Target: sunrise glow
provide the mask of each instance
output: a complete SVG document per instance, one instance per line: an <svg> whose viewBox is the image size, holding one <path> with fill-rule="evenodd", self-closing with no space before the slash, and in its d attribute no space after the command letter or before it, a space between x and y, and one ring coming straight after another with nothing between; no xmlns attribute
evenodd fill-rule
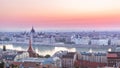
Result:
<svg viewBox="0 0 120 68"><path fill-rule="evenodd" d="M95 30L93 29L103 30L120 29L120 0L0 0L0 30L4 30L27 29L32 27L30 26L33 26L39 29L76 29L90 29Z"/></svg>

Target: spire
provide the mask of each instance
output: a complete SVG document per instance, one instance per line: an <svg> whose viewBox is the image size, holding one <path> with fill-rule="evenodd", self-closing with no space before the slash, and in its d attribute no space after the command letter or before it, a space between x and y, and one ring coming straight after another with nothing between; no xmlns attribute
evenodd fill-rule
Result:
<svg viewBox="0 0 120 68"><path fill-rule="evenodd" d="M35 33L34 27L32 25L31 33Z"/></svg>
<svg viewBox="0 0 120 68"><path fill-rule="evenodd" d="M30 36L29 43L29 47L27 51L29 52L33 52L32 43L31 37Z"/></svg>
<svg viewBox="0 0 120 68"><path fill-rule="evenodd" d="M27 51L29 53L29 57L37 57L38 56L36 52L35 53L32 47L32 36L30 36L29 43L29 47Z"/></svg>

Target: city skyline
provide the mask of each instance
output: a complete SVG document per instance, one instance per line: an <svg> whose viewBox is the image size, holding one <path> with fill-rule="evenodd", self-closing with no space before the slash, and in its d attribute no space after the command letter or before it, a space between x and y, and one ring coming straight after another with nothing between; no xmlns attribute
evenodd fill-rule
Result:
<svg viewBox="0 0 120 68"><path fill-rule="evenodd" d="M29 29L33 26L38 30L120 30L120 9L119 5L120 1L118 0L83 0L85 1L81 0L34 0L36 1L30 0L0 0L0 12L0 31L7 31L11 30L13 31L24 30L24 31Z"/></svg>

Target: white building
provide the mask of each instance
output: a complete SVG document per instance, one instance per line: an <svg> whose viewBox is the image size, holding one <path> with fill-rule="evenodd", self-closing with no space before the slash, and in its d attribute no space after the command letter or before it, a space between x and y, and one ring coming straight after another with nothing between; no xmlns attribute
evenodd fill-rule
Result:
<svg viewBox="0 0 120 68"><path fill-rule="evenodd" d="M81 55L82 57L79 59L88 61L92 62L96 62L103 63L107 63L107 58L105 53L92 53L82 52Z"/></svg>
<svg viewBox="0 0 120 68"><path fill-rule="evenodd" d="M79 38L71 37L71 41L75 43L75 44L88 45L89 45L90 39L89 37L85 37Z"/></svg>
<svg viewBox="0 0 120 68"><path fill-rule="evenodd" d="M112 39L111 40L111 45L120 45L120 39L114 38Z"/></svg>
<svg viewBox="0 0 120 68"><path fill-rule="evenodd" d="M108 43L109 39L91 39L91 45L108 45Z"/></svg>
<svg viewBox="0 0 120 68"><path fill-rule="evenodd" d="M55 38L53 37L37 37L39 38L34 38L33 41L34 43L43 44L50 44L55 43Z"/></svg>

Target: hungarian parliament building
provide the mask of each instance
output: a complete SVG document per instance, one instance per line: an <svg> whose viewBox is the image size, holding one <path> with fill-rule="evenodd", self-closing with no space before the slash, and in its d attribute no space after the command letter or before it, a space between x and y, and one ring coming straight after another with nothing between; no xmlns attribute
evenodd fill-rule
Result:
<svg viewBox="0 0 120 68"><path fill-rule="evenodd" d="M9 43L9 44L16 43L28 44L30 36L32 35L32 40L33 44L37 44L52 45L62 45L66 44L70 45L68 44L83 45L103 45L101 46L110 45L120 45L120 32L98 32L100 31L96 32L98 31L84 32L85 31L81 32L36 32L34 28L32 26L32 29L28 32L0 32L0 44Z"/></svg>

